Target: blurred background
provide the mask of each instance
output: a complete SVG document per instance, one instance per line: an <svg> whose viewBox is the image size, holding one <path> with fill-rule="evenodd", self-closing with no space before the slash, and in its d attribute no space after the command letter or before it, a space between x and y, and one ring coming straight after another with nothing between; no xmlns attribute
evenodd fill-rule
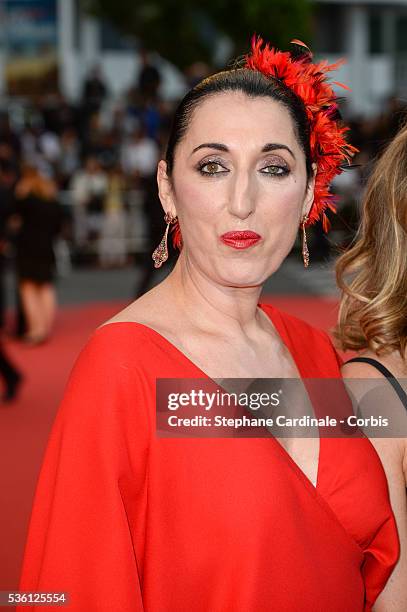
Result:
<svg viewBox="0 0 407 612"><path fill-rule="evenodd" d="M0 0L0 325L1 329L0 478L1 510L0 590L16 589L32 497L45 442L74 359L96 326L161 280L175 264L176 252L160 270L154 270L151 255L165 229L155 178L156 165L164 150L174 108L185 91L204 77L224 67L248 50L253 32L286 50L292 37L302 39L313 51L316 59L325 58L330 62L347 59L333 78L351 88L351 93L339 88L342 115L350 127L349 140L361 150L351 167L336 179L332 189L338 194L338 214L330 217L333 228L327 237L318 225L309 232L310 268L303 270L299 240L289 258L265 286L263 299L328 330L335 323L337 299L333 269L334 258L351 243L358 223L361 195L375 157L400 128L405 116L407 84L407 1L297 0L209 0L205 3L191 0Z"/></svg>

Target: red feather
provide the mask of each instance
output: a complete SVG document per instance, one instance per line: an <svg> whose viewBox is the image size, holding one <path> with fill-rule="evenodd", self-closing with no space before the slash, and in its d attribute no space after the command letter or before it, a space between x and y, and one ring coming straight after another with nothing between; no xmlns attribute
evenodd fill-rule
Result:
<svg viewBox="0 0 407 612"><path fill-rule="evenodd" d="M332 83L348 91L353 91L349 87L339 82L335 81Z"/></svg>
<svg viewBox="0 0 407 612"><path fill-rule="evenodd" d="M310 144L312 160L317 164L317 171L314 194L314 202L306 225L310 225L321 219L325 233L329 230L330 223L324 211L328 208L335 212L336 208L334 197L329 191L329 185L334 177L342 172L342 165L350 163L351 159L358 150L347 142L345 136L348 128L341 126L335 117L337 106L337 98L327 78L328 73L338 69L344 63L342 59L331 65L325 60L315 63L311 62L312 53L302 41L295 39L290 42L300 46L308 52L306 56L295 57L288 52L283 52L270 47L267 42L263 47L263 38L253 35L251 53L246 56L245 67L279 79L303 101L310 124ZM349 88L341 83L333 83L349 90Z"/></svg>
<svg viewBox="0 0 407 612"><path fill-rule="evenodd" d="M175 249L181 250L183 245L182 236L179 224L178 219L177 220L171 227L172 242Z"/></svg>
<svg viewBox="0 0 407 612"><path fill-rule="evenodd" d="M306 51L310 51L310 50L307 45L298 39L294 39L290 41L290 44L295 44L303 47L308 50Z"/></svg>

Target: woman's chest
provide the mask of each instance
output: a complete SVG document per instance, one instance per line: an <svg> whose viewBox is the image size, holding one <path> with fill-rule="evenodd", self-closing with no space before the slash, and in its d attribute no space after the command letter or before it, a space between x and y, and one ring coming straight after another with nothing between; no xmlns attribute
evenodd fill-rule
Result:
<svg viewBox="0 0 407 612"><path fill-rule="evenodd" d="M257 590L277 578L276 572L282 572L283 579L290 573L295 585L298 576L309 564L304 564L305 558L324 558L320 576L326 587L332 578L332 567L339 549L342 566L336 579L344 570L348 580L358 580L353 568L359 568L361 552L355 542L345 533L343 525L327 506L317 490L293 465L277 442L269 439L242 439L202 440L196 439L166 440L160 439L150 455L147 504L147 520L150 527L149 533L153 541L148 544L151 550L162 549L163 541L171 563L180 562L179 572L188 567L188 576L205 571L216 574L226 571L237 561L247 579L247 571L252 572L258 586ZM313 570L303 578L308 590ZM332 580L328 590L334 589L336 580ZM326 562L331 568L325 572ZM174 560L174 546L177 552Z"/></svg>
<svg viewBox="0 0 407 612"><path fill-rule="evenodd" d="M178 350L207 375L213 379L229 379L248 378L252 379L273 378L300 378L298 369L289 351L282 342L270 342L259 345L254 345L250 343L230 341L197 340L190 338L176 344Z"/></svg>
<svg viewBox="0 0 407 612"><path fill-rule="evenodd" d="M348 537L359 546L365 546L383 521L388 508L387 486L383 469L371 444L366 438L324 438L299 441L284 439L283 444L272 436L248 438L230 437L202 437L194 430L182 438L173 429L169 435L159 436L154 432L150 450L147 489L151 507L156 508L155 499L163 514L162 519L164 523L185 520L193 531L200 521L211 521L216 533L226 530L232 538L232 531L247 535L249 517L256 517L256 525L264 529L273 521L279 522L281 513L285 520L289 508L290 520L284 527L293 536L296 528L300 530L304 507L311 508L319 514L322 508ZM154 420L156 413L156 379L151 379L149 409ZM180 368L163 368L162 360L158 371L162 377L181 377ZM200 373L191 364L183 363L182 374L185 379L198 377ZM205 537L211 537L211 528Z"/></svg>

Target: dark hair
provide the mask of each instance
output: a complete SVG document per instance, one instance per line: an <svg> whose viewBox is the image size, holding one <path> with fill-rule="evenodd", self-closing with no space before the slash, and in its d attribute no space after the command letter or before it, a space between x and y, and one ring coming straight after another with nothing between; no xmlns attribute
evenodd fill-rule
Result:
<svg viewBox="0 0 407 612"><path fill-rule="evenodd" d="M310 179L312 175L312 162L310 146L310 126L303 101L288 87L281 81L275 78L266 76L258 71L245 68L236 68L217 73L203 80L190 90L181 101L176 109L167 145L165 158L167 163L167 173L170 177L173 171L175 152L177 146L185 134L191 121L193 112L204 99L212 95L229 91L236 91L245 93L248 97L268 97L282 104L289 112L294 124L294 130L298 141L305 155L307 178Z"/></svg>

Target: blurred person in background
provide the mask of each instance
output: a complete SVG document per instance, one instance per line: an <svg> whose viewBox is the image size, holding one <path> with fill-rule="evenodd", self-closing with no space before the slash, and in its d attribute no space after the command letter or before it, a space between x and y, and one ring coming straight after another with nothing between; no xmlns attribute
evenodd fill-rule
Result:
<svg viewBox="0 0 407 612"><path fill-rule="evenodd" d="M73 128L66 128L61 135L61 142L60 140L61 152L60 159L58 165L58 182L62 190L68 189L72 175L77 171L80 166L80 144L76 130Z"/></svg>
<svg viewBox="0 0 407 612"><path fill-rule="evenodd" d="M90 156L96 157L100 160L100 155L104 149L104 145L106 126L104 125L101 113L99 112L93 112L87 119L86 124L82 127L80 135L81 147L82 145L81 153L84 159Z"/></svg>
<svg viewBox="0 0 407 612"><path fill-rule="evenodd" d="M162 233L162 218L160 210L156 184L156 171L160 150L155 140L148 136L146 129L143 125L139 125L133 132L130 139L124 143L121 154L121 162L125 172L129 175L132 186L142 192L142 208L146 226L146 250L136 262L141 268L141 275L135 290L135 297L142 295L149 288L154 272L154 267L149 254L160 240Z"/></svg>
<svg viewBox="0 0 407 612"><path fill-rule="evenodd" d="M43 130L39 137L38 141L39 153L42 154L52 167L56 167L61 157L61 149L60 138L58 134L52 131Z"/></svg>
<svg viewBox="0 0 407 612"><path fill-rule="evenodd" d="M0 159L0 327L4 327L5 311L6 304L5 301L5 296L4 277L7 258L6 255L9 244L9 220L13 213L14 191L18 176L18 167L14 162Z"/></svg>
<svg viewBox="0 0 407 612"><path fill-rule="evenodd" d="M76 245L81 248L86 245L88 239L94 239L98 238L101 229L103 216L103 204L107 189L107 177L96 156L90 155L85 160L84 167L77 170L72 177L70 184L73 206L74 234Z"/></svg>
<svg viewBox="0 0 407 612"><path fill-rule="evenodd" d="M19 137L12 128L8 112L0 111L0 145L2 145L2 150L0 157L17 160L19 158L21 150L21 145Z"/></svg>
<svg viewBox="0 0 407 612"><path fill-rule="evenodd" d="M60 140L58 135L53 132L44 130L40 121L38 124L29 125L25 126L23 130L20 134L21 150L21 155L19 159L20 164L22 159L29 159L32 164L41 169L42 173L50 177L55 175L57 171L57 167L60 160Z"/></svg>
<svg viewBox="0 0 407 612"><path fill-rule="evenodd" d="M35 123L31 124L26 124L20 134L21 155L24 159L28 159L32 156L38 154L38 144L41 132L41 126Z"/></svg>
<svg viewBox="0 0 407 612"><path fill-rule="evenodd" d="M146 48L139 49L140 68L137 80L137 88L142 99L155 100L158 98L159 90L161 83L161 75L159 70L152 60L151 55Z"/></svg>
<svg viewBox="0 0 407 612"><path fill-rule="evenodd" d="M102 167L106 169L115 165L119 158L121 145L121 135L119 130L114 126L109 126L102 131L99 146L98 159Z"/></svg>
<svg viewBox="0 0 407 612"><path fill-rule="evenodd" d="M4 277L7 259L6 255L9 241L9 220L13 212L13 194L18 175L18 168L13 162L5 160L0 160L0 325L1 331L3 331L5 322L5 309L6 305L5 296ZM5 389L2 396L2 400L7 402L13 400L17 393L18 388L22 380L22 374L14 365L6 354L1 336L0 337L0 374L4 381L5 385Z"/></svg>
<svg viewBox="0 0 407 612"><path fill-rule="evenodd" d="M43 126L46 131L53 132L61 136L63 131L67 129L76 129L78 126L78 112L76 106L75 106L68 102L60 92L56 92L51 96L40 96L38 103L38 112L42 118Z"/></svg>
<svg viewBox="0 0 407 612"><path fill-rule="evenodd" d="M358 357L349 360L341 367L344 378L372 379L378 378L389 383L386 405L391 406L393 418L399 418L398 422L406 424L407 414L407 174L407 129L406 125L390 144L377 163L369 179L363 202L361 223L355 242L338 260L336 266L338 286L343 290L336 335L343 350L359 351ZM407 611L407 437L394 438L375 438L371 440L380 456L388 480L391 502L397 521L401 547L400 558L392 576L375 606L375 611ZM364 396L360 393L359 404L368 410L373 397L366 392Z"/></svg>
<svg viewBox="0 0 407 612"><path fill-rule="evenodd" d="M132 132L129 138L123 142L121 150L121 162L124 172L131 177L144 179L152 176L155 172L159 154L159 148L155 140L149 137L145 128L143 125L138 125Z"/></svg>
<svg viewBox="0 0 407 612"><path fill-rule="evenodd" d="M103 77L101 66L95 65L91 70L84 82L82 96L82 103L88 114L92 114L99 111L103 103L107 99L109 92L106 83Z"/></svg>
<svg viewBox="0 0 407 612"><path fill-rule="evenodd" d="M2 377L4 384L4 388L1 399L5 403L15 400L20 386L23 381L23 375L21 372L10 359L5 350L2 339L0 342L0 376Z"/></svg>
<svg viewBox="0 0 407 612"><path fill-rule="evenodd" d="M123 266L127 260L127 248L126 239L127 217L126 206L127 184L120 165L116 164L111 167L108 171L107 184L107 189L103 204L103 218L99 243L99 262L102 267L110 267Z"/></svg>
<svg viewBox="0 0 407 612"><path fill-rule="evenodd" d="M127 94L127 103L126 112L130 118L144 126L147 136L157 141L161 124L161 102L159 93L162 80L161 74L159 69L151 59L151 55L145 50L140 51L141 66L134 85L130 88Z"/></svg>
<svg viewBox="0 0 407 612"><path fill-rule="evenodd" d="M58 202L57 187L53 180L43 176L36 167L26 163L23 167L22 174L15 188L14 212L19 224L19 228L16 238L16 264L19 289L26 320L27 330L23 340L31 344L38 344L46 340L50 335L55 316L56 304L56 298L54 286L55 265L54 242L62 228L62 210Z"/></svg>
<svg viewBox="0 0 407 612"><path fill-rule="evenodd" d="M79 107L77 117L78 126L81 133L81 140L83 145L83 149L82 153L85 155L98 153L98 143L101 136L100 121L100 113L103 105L108 99L109 93L108 88L102 74L102 69L98 65L93 67L83 84L82 97Z"/></svg>

